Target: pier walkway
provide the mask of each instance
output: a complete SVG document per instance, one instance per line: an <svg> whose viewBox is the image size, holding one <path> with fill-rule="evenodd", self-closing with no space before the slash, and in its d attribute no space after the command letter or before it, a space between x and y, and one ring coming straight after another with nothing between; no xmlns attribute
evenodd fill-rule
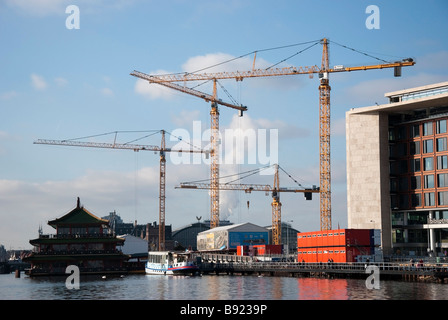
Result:
<svg viewBox="0 0 448 320"><path fill-rule="evenodd" d="M251 257L240 257L223 255L221 256L214 255L216 259L209 260L210 256L203 256L200 269L203 274L239 274L244 275L287 276L291 277L310 276L336 278L365 278L375 270L382 279L430 280L444 282L448 277L448 264L435 263L433 264L417 264L390 262L374 262L366 263L362 262L350 263L303 263L283 261L281 262L267 262L253 261ZM369 265L374 267L367 268Z"/></svg>

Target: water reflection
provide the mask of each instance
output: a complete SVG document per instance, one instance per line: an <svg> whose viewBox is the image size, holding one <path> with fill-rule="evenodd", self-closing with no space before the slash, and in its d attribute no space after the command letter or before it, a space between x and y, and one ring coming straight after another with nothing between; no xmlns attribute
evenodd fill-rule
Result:
<svg viewBox="0 0 448 320"><path fill-rule="evenodd" d="M11 299L32 300L71 299L158 300L405 300L440 300L448 298L448 284L395 281L381 281L380 289L368 289L363 279L330 279L308 278L268 277L246 276L218 276L212 275L200 277L167 276L159 275L134 275L123 278L93 278L81 279L80 290L68 290L65 285L65 278L33 279L26 277L16 278L12 275L0 275L0 300Z"/></svg>
<svg viewBox="0 0 448 320"><path fill-rule="evenodd" d="M348 284L346 279L331 279L309 278L297 278L298 297L297 298L301 300L348 300Z"/></svg>

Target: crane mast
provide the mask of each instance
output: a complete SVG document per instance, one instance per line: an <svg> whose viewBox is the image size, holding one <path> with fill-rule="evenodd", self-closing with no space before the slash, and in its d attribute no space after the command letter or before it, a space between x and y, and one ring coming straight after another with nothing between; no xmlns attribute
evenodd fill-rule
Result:
<svg viewBox="0 0 448 320"><path fill-rule="evenodd" d="M152 76L145 75L156 80L152 81L165 85L181 82L223 79L233 79L237 81L241 81L246 78L268 77L307 74L311 76L318 73L320 78L319 89L319 148L320 170L320 224L321 230L329 230L332 228L331 217L331 181L330 146L330 94L331 88L329 84L329 74L332 73L394 68L394 76L400 76L402 67L412 66L415 65L415 60L409 58L393 62L387 62L379 64L355 66L349 67L340 66L329 67L329 40L325 38L320 41L323 46L322 59L321 66L311 66L259 69L255 69L255 58L251 70L242 71L207 73L183 73Z"/></svg>
<svg viewBox="0 0 448 320"><path fill-rule="evenodd" d="M330 92L331 88L329 84L328 72L329 68L329 62L328 43L327 39L323 39L323 44L322 67L321 65L322 75L320 76L319 97L319 124L320 158L320 230L331 230L332 227L331 222L331 174L330 151Z"/></svg>
<svg viewBox="0 0 448 320"><path fill-rule="evenodd" d="M275 167L274 182L272 194L272 198L273 198L271 206L272 206L272 238L273 244L281 244L281 206L279 190L280 188L279 181L278 164L276 164Z"/></svg>
<svg viewBox="0 0 448 320"><path fill-rule="evenodd" d="M211 163L210 170L212 184L211 187L211 200L210 198L211 214L210 227L211 229L219 226L219 213L220 209L219 204L219 154L220 156L219 147L219 111L216 103L213 103L211 109L210 113L211 117L211 146L212 150L211 157Z"/></svg>
<svg viewBox="0 0 448 320"><path fill-rule="evenodd" d="M165 251L165 196L166 174L166 167L165 148L166 150L165 141L165 132L163 129L162 132L160 158L160 169L159 192L159 251Z"/></svg>

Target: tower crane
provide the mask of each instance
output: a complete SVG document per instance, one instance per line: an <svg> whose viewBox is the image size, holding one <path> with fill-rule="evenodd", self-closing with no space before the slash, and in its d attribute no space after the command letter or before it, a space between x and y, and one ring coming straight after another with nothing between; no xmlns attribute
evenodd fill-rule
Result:
<svg viewBox="0 0 448 320"><path fill-rule="evenodd" d="M166 168L166 163L165 152L182 152L201 153L205 153L208 151L198 150L186 150L182 149L178 150L167 148L165 142L165 130L161 130L161 146L133 144L127 144L129 143L122 144L114 142L115 143L108 143L88 142L65 140L57 140L39 139L34 142L34 144L39 144L82 147L101 148L132 150L136 152L141 151L155 151L160 153L160 165L159 188L159 245L158 247L159 251L165 250L165 202ZM115 140L116 138L117 131L115 132Z"/></svg>
<svg viewBox="0 0 448 320"><path fill-rule="evenodd" d="M219 116L218 104L231 108L239 110L239 115L242 116L244 111L247 111L247 106L240 106L224 102L217 98L217 79L213 79L213 96L184 86L181 86L175 83L160 81L158 77L145 74L141 72L135 71L130 74L131 75L147 81L150 83L154 83L179 91L204 99L207 102L211 102L211 109L210 113L211 117L211 150L210 154L211 160L211 195L210 206L211 210L210 229L219 226L219 187L218 183L219 177Z"/></svg>
<svg viewBox="0 0 448 320"><path fill-rule="evenodd" d="M250 194L253 191L257 191L272 192L272 238L273 244L277 245L281 244L281 210L280 193L283 192L304 193L306 200L312 200L312 193L319 193L319 188L315 187L311 188L280 188L278 164L275 164L275 170L273 186L269 185L253 184L243 184L221 183L219 185L219 190L240 190ZM211 189L213 185L206 183L200 183L186 182L181 184L175 188L198 189Z"/></svg>
<svg viewBox="0 0 448 320"><path fill-rule="evenodd" d="M329 63L329 41L326 37L318 41L323 45L322 60L320 65L295 67L255 69L255 64L256 50L252 70L242 71L207 73L182 73L163 75L146 75L153 80L152 83L165 84L179 82L224 79L234 79L237 81L241 81L246 78L267 77L293 75L307 74L311 77L315 74L319 74L320 81L319 88L319 109L320 177L320 226L321 230L329 230L332 228L331 219L331 177L330 154L330 94L331 88L329 82L329 74L334 73L358 71L390 68L394 68L394 76L401 76L401 67L414 66L415 62L411 57L400 61L369 65L346 67L339 65L330 68Z"/></svg>

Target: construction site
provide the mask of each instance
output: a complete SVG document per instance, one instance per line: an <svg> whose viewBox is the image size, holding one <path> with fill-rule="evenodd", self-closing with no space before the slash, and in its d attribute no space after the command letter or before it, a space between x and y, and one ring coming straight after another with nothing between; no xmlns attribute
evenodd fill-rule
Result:
<svg viewBox="0 0 448 320"><path fill-rule="evenodd" d="M177 188L181 192L193 192L197 190L206 190L210 196L209 230L198 234L197 247L199 251L231 253L243 256L251 250L261 256L268 252L283 253L281 247L285 240L282 234L282 207L288 207L287 203L283 204L279 196L283 193L301 193L306 201L319 201L320 212L314 216L319 220L320 230L315 230L312 237L329 234L335 227L332 222L331 147L331 119L330 78L331 74L385 69L390 71L394 77L401 77L403 67L412 67L416 62L411 58L389 61L382 60L371 55L324 38L313 42L301 43L307 47L294 54L295 56L306 50L320 45L322 49L318 64L309 66L295 66L278 68L274 65L268 68L257 68L257 58L264 50L254 51L238 58L251 56L253 60L252 70L235 71L209 72L205 69L187 73L157 74L148 74L133 70L130 75L147 82L147 86L161 86L189 96L193 96L210 104L210 143L208 148L204 149L191 144L189 149L174 148L167 145L166 137L170 130L160 129L154 130L144 137L161 134L160 143L156 145L136 144L136 140L125 143L117 143L118 131L113 133L114 142L90 142L79 138L62 140L38 139L33 143L50 145L138 151L151 151L158 154L160 166L159 172L158 251L167 251L165 229L171 218L171 213L166 211L166 188ZM222 82L232 80L237 82L248 81L253 78L274 77L294 77L297 76L318 77L316 104L315 110L318 114L319 142L319 180L308 186L303 186L294 178L294 174L286 172L280 163L269 166L274 174L266 176L273 182L264 184L242 183L242 179L260 172L261 169L240 172L229 182L223 182L223 177L220 171L220 113L229 109L236 110L240 118L256 109L239 104L235 101L226 102L217 94L220 87L226 92ZM247 194L258 191L264 192L272 197L270 234L263 232L262 228L251 223L251 227L241 229L237 236L231 236L227 228L220 227L220 193L225 192L243 192ZM353 238L364 237L375 234L375 244L365 240L368 250L350 251L343 259L328 247L344 246L343 242L336 244L326 244L296 242L298 247L292 249L295 261L319 262L326 261L348 262L355 261L355 255L370 255L381 248L386 249L381 242L384 236L381 225L360 228L366 232L356 232L357 227L351 227L349 220L349 227L345 232ZM205 181L182 182L176 186L167 186L167 153L180 153L199 154L199 155L210 160L209 179ZM330 45L336 45L379 61L379 63L352 66L330 65L329 49ZM199 82L207 82L212 84L213 88L211 93L200 92L196 86L188 86ZM280 175L283 171L295 183L296 187L286 187L284 179L280 181ZM326 251L325 255L303 255L304 251L314 251L320 246ZM304 234L298 233L297 239L307 238ZM355 238L351 244L360 245ZM292 57L287 57L282 62ZM259 246L255 251L254 246Z"/></svg>

